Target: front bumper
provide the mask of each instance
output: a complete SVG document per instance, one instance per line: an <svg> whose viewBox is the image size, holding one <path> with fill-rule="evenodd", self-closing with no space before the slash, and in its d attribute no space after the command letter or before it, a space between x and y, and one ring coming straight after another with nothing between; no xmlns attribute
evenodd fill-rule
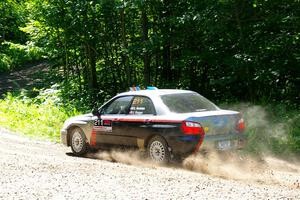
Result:
<svg viewBox="0 0 300 200"><path fill-rule="evenodd" d="M60 137L61 143L65 145L66 146L68 146L67 137L67 130L62 129L60 132Z"/></svg>

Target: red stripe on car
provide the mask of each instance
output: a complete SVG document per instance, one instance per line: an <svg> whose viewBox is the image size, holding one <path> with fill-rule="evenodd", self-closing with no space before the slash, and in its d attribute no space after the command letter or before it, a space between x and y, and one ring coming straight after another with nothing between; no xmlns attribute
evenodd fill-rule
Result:
<svg viewBox="0 0 300 200"><path fill-rule="evenodd" d="M146 122L161 123L180 123L183 121L181 120L162 120L152 119L154 120L148 119L129 119L123 118L125 119L119 118L115 118L117 119L113 119L113 121L129 122L139 122L143 123Z"/></svg>
<svg viewBox="0 0 300 200"><path fill-rule="evenodd" d="M104 120L111 120L115 122L139 122L143 123L145 122L162 123L180 123L184 120L175 120L159 119L145 119L129 118L110 118L100 117Z"/></svg>
<svg viewBox="0 0 300 200"><path fill-rule="evenodd" d="M91 134L90 145L92 146L96 146L96 132L94 128L93 127Z"/></svg>

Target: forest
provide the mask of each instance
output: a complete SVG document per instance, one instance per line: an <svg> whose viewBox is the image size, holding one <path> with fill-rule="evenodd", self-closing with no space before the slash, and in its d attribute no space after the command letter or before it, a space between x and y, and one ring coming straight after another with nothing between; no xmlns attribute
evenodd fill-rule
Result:
<svg viewBox="0 0 300 200"><path fill-rule="evenodd" d="M119 92L127 91L130 86L169 88L187 89L195 91L219 104L233 104L244 102L254 105L261 105L267 108L276 122L289 121L288 140L283 142L277 139L271 140L272 145L277 144L276 149L284 150L286 146L280 147L282 143L293 147L293 151L300 152L300 129L299 125L300 77L300 0L172 0L25 0L1 0L0 5L0 73L4 74L21 69L29 63L47 62L51 67L51 83L58 85L59 91L58 95L60 110L66 109L67 116L80 112L85 112L101 104ZM0 117L5 104L18 102L16 108L26 100L25 107L32 110L32 104L42 105L46 97L41 97L41 92L46 86L39 86L23 92L17 91L3 95L0 105ZM10 113L11 118L16 118L17 112ZM0 125L7 124L7 118ZM8 113L7 108L2 116Z"/></svg>

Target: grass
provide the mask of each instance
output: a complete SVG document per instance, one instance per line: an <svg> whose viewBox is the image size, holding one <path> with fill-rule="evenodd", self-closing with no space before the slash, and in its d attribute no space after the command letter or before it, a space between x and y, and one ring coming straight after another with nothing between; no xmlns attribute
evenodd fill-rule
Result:
<svg viewBox="0 0 300 200"><path fill-rule="evenodd" d="M0 99L0 126L4 127L22 134L32 137L42 139L49 139L56 142L59 142L60 136L60 130L62 127L65 120L71 116L79 114L76 110L70 111L63 107L53 103L52 101L48 101L41 103L37 103L25 98L26 99L13 96L12 94L8 94L5 99Z"/></svg>

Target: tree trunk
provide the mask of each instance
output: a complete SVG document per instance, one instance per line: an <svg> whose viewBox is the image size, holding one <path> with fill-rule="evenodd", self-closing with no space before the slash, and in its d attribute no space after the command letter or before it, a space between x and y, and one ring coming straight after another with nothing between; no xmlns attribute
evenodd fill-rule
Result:
<svg viewBox="0 0 300 200"><path fill-rule="evenodd" d="M169 0L165 0L164 2L166 10L165 11L162 15L163 20L164 18L164 23L162 27L162 31L164 36L163 55L163 73L162 75L164 80L168 82L172 81L173 73L172 75L171 64L171 32L170 17L171 15L170 4Z"/></svg>
<svg viewBox="0 0 300 200"><path fill-rule="evenodd" d="M244 73L240 74L238 74L239 78L244 80L245 82L246 80L247 92L245 96L246 97L252 101L256 100L255 99L254 86L252 83L252 77L251 77L254 73L254 71L252 67L251 67L246 63L244 63ZM237 24L237 28L239 32L239 42L240 52L242 52L242 54L246 53L246 48L245 37L243 33L243 29L240 17L241 10L240 7L243 6L243 2L237 1L235 4L235 19Z"/></svg>
<svg viewBox="0 0 300 200"><path fill-rule="evenodd" d="M92 41L86 45L86 52L88 61L89 69L89 86L93 96L94 100L96 100L96 96L98 87L97 81L96 68L96 54L94 46L90 44Z"/></svg>
<svg viewBox="0 0 300 200"><path fill-rule="evenodd" d="M144 47L146 50L147 51L143 52L144 72L144 85L145 87L149 85L150 85L150 60L149 51L147 48L147 44L149 40L148 35L148 19L146 11L145 5L143 5L141 19L142 23L143 39Z"/></svg>
<svg viewBox="0 0 300 200"><path fill-rule="evenodd" d="M122 63L125 69L126 75L126 81L127 87L131 86L131 67L129 65L129 60L126 52L128 47L126 36L125 19L125 17L124 9L125 4L123 0L123 7L120 12L121 22L121 32L122 48L123 52L121 58L122 56Z"/></svg>

